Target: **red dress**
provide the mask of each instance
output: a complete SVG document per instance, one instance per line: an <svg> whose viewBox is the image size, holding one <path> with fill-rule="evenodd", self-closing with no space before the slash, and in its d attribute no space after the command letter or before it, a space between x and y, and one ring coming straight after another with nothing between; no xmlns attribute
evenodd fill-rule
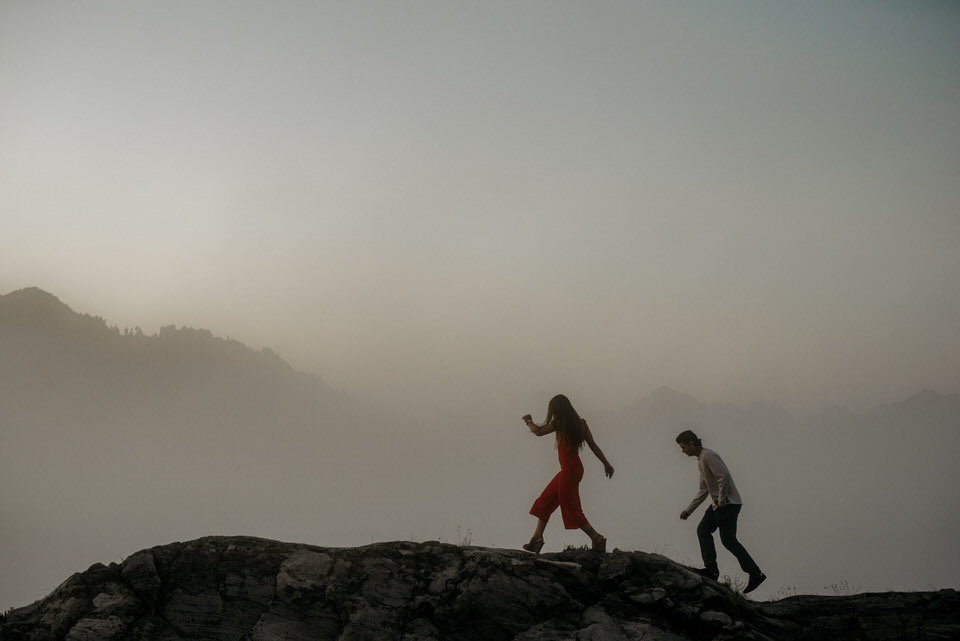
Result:
<svg viewBox="0 0 960 641"><path fill-rule="evenodd" d="M584 470L576 447L565 447L558 442L558 456L561 468L560 472L552 479L532 506L530 514L546 522L559 505L565 529L578 529L587 526L588 522L582 510L578 489Z"/></svg>

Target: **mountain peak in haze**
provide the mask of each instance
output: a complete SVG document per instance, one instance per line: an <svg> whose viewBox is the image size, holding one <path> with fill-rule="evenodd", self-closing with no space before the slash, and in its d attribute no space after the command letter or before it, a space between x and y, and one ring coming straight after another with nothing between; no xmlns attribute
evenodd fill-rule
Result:
<svg viewBox="0 0 960 641"><path fill-rule="evenodd" d="M679 413L696 411L703 403L691 395L682 393L666 386L662 386L655 389L635 406L647 412L664 413Z"/></svg>
<svg viewBox="0 0 960 641"><path fill-rule="evenodd" d="M919 404L934 403L942 401L944 399L944 395L936 391L924 388L901 403L908 404Z"/></svg>
<svg viewBox="0 0 960 641"><path fill-rule="evenodd" d="M679 392L667 386L660 386L653 390L647 398L650 402L673 404L697 404L701 403L697 399L690 395Z"/></svg>
<svg viewBox="0 0 960 641"><path fill-rule="evenodd" d="M936 391L928 389L923 389L908 398L897 402L881 406L868 413L864 418L872 424L879 425L893 422L906 426L915 426L919 424L938 424L944 426L955 426L960 412L960 394L942 394Z"/></svg>
<svg viewBox="0 0 960 641"><path fill-rule="evenodd" d="M270 349L254 349L238 341L214 336L211 331L170 325L149 336L139 329L122 331L107 324L103 318L75 312L55 296L34 286L0 296L0 388L0 422L30 422L30 413L39 405L56 414L47 419L67 425L86 415L111 408L130 408L140 401L156 406L151 415L182 423L184 414L216 420L210 413L217 407L234 415L260 407L302 406L303 414L318 404L328 406L340 397L315 375L299 372Z"/></svg>
<svg viewBox="0 0 960 641"><path fill-rule="evenodd" d="M0 317L16 319L27 321L41 321L52 318L60 318L66 315L74 313L72 309L52 294L34 286L16 290L5 295L0 295Z"/></svg>
<svg viewBox="0 0 960 641"><path fill-rule="evenodd" d="M51 301L63 305L56 296L36 286L29 286L11 292L5 295L0 295L0 297L11 301L38 300L44 300Z"/></svg>

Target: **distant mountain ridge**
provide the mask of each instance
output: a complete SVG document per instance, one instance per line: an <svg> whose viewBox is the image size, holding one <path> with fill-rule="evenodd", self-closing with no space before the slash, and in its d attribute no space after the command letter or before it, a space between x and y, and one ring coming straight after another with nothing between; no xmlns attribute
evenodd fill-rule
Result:
<svg viewBox="0 0 960 641"><path fill-rule="evenodd" d="M167 325L153 335L144 334L139 328L123 331L108 325L102 317L77 313L53 295L37 288L25 288L0 297L0 415L18 406L27 412L41 403L52 410L61 404L65 421L91 409L101 411L112 406L123 407L142 401L176 418L177 408L200 413L219 407L228 413L256 412L258 403L290 403L313 407L318 413L344 407L350 401L324 384L319 377L299 372L270 349L255 350L236 340L217 338L209 330Z"/></svg>
<svg viewBox="0 0 960 641"><path fill-rule="evenodd" d="M73 310L63 303L54 295L36 287L28 287L0 296L0 316L5 320L18 319L25 322L36 322L63 315L74 314Z"/></svg>
<svg viewBox="0 0 960 641"><path fill-rule="evenodd" d="M128 358L152 362L157 368L161 362L178 376L210 375L216 363L238 367L265 368L273 375L280 374L296 387L312 387L314 392L329 398L337 395L316 376L298 372L270 348L255 350L236 340L217 338L210 330L168 325L152 335L144 334L138 327L121 332L118 327L109 325L102 317L76 312L52 294L37 287L28 287L0 296L0 355L42 356L41 361L51 366L56 357L37 348L57 348L63 361L74 361L72 368L85 370L85 377L96 372L96 368L85 367L75 362L78 358L95 360L110 355L127 354ZM740 427L767 425L794 426L798 419L777 403L759 402L743 407L730 403L706 403L688 394L663 386L618 412L619 417L641 417L646 423L685 422L692 426L702 422ZM900 419L948 420L960 414L960 393L946 394L924 389L905 399L882 405L868 412L858 413L839 407L828 407L818 416L819 421L859 424ZM2 369L10 376L12 372L9 366Z"/></svg>
<svg viewBox="0 0 960 641"><path fill-rule="evenodd" d="M686 429L695 429L699 425L712 425L736 427L747 427L767 425L793 426L797 419L777 403L754 403L747 407L743 407L730 403L707 403L687 394L663 386L656 389L646 397L622 410L618 415L618 420L625 421L641 422L647 425L668 425L672 427L682 426Z"/></svg>
<svg viewBox="0 0 960 641"><path fill-rule="evenodd" d="M906 427L920 425L955 425L960 431L960 393L945 394L932 390L924 389L903 400L880 405L868 411L858 412L837 406L829 406L815 415L807 416L793 414L777 403L757 402L745 407L729 403L707 403L667 387L660 387L641 400L618 412L612 420L622 423L668 426L672 429L695 429L699 426L711 429L762 429L843 428L850 429L902 425Z"/></svg>
<svg viewBox="0 0 960 641"><path fill-rule="evenodd" d="M960 414L960 394L944 394L928 389L923 389L907 399L897 402L880 406L865 415L867 419L884 417L899 418L912 418L923 417L929 420L947 420ZM960 423L956 426L960 429Z"/></svg>
<svg viewBox="0 0 960 641"><path fill-rule="evenodd" d="M24 340L55 330L63 333L59 336L47 334L43 338L44 343L83 339L99 344L113 340L113 347L125 343L130 344L139 339L142 344L137 348L139 356L151 356L151 351L143 348L143 339L153 339L169 347L181 343L189 344L191 348L197 348L202 342L216 347L210 352L219 356L242 357L293 373L294 369L269 348L255 350L238 341L214 337L210 330L184 327L178 328L174 325L162 327L158 333L153 335L144 334L138 327L121 333L118 327L108 325L102 317L75 312L55 296L36 287L31 287L0 295L0 340L11 344L15 339Z"/></svg>

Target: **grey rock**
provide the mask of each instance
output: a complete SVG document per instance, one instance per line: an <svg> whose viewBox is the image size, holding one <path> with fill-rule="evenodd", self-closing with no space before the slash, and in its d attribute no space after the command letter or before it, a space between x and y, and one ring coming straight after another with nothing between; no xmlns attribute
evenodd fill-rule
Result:
<svg viewBox="0 0 960 641"><path fill-rule="evenodd" d="M157 572L153 556L150 552L145 550L132 555L125 560L122 566L121 576L125 582L133 588L136 592L144 594L149 599L154 597L159 590L162 583Z"/></svg>
<svg viewBox="0 0 960 641"><path fill-rule="evenodd" d="M104 586L103 590L93 597L92 602L95 614L102 617L113 615L126 616L135 615L141 606L141 602L134 592L121 583L113 582Z"/></svg>
<svg viewBox="0 0 960 641"><path fill-rule="evenodd" d="M639 604L648 606L659 601L666 599L667 593L665 589L658 587L648 591L634 592L628 595L630 599Z"/></svg>
<svg viewBox="0 0 960 641"><path fill-rule="evenodd" d="M314 641L328 639L333 640L339 637L340 627L337 622L327 622L326 626L323 621L303 621L291 619L270 613L265 613L254 627L248 641Z"/></svg>
<svg viewBox="0 0 960 641"><path fill-rule="evenodd" d="M732 629L734 626L734 622L730 616L722 612L709 610L701 613L699 618L703 621L716 624L726 628Z"/></svg>
<svg viewBox="0 0 960 641"><path fill-rule="evenodd" d="M118 638L125 628L123 621L118 616L111 616L103 619L97 618L85 618L76 623L66 636L64 641L107 641Z"/></svg>
<svg viewBox="0 0 960 641"><path fill-rule="evenodd" d="M629 554L618 551L610 554L603 555L598 574L599 578L604 581L621 579L631 574L632 566L632 558Z"/></svg>
<svg viewBox="0 0 960 641"><path fill-rule="evenodd" d="M416 579L410 572L408 568L390 559L378 558L364 559L362 566L362 571L365 577L360 593L367 602L377 606L384 606L392 608L399 608L411 601L413 597L413 583Z"/></svg>
<svg viewBox="0 0 960 641"><path fill-rule="evenodd" d="M288 596L321 587L324 580L333 568L334 560L329 554L304 550L291 555L284 561L277 576L277 593Z"/></svg>
<svg viewBox="0 0 960 641"><path fill-rule="evenodd" d="M133 555L121 565L98 565L71 577L42 601L0 617L0 641L295 641L318 640L355 641L394 639L401 641L679 641L692 639L805 641L857 639L960 639L960 597L954 589L923 593L887 593L832 597L796 596L774 602L754 602L720 584L706 581L688 569L658 555L618 551L603 555L580 549L536 556L520 551L426 543L391 542L352 548L326 548L243 537L211 537L153 548Z"/></svg>
<svg viewBox="0 0 960 641"><path fill-rule="evenodd" d="M83 599L73 596L66 596L66 598L52 602L49 607L44 610L39 617L39 623L41 627L49 629L53 635L60 636L72 628L88 608Z"/></svg>

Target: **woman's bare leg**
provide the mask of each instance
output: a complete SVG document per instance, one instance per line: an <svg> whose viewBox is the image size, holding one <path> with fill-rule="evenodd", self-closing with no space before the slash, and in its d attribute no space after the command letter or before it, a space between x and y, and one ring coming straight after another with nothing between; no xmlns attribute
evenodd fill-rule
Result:
<svg viewBox="0 0 960 641"><path fill-rule="evenodd" d="M580 529L590 537L591 541L595 544L599 542L603 537L588 523L580 528Z"/></svg>
<svg viewBox="0 0 960 641"><path fill-rule="evenodd" d="M538 519L538 523L535 530L532 540L542 539L544 534L545 528L548 522L542 519Z"/></svg>
<svg viewBox="0 0 960 641"><path fill-rule="evenodd" d="M534 534L529 543L524 544L522 545L523 549L538 555L544 544L543 535L547 521L538 518L538 523Z"/></svg>

